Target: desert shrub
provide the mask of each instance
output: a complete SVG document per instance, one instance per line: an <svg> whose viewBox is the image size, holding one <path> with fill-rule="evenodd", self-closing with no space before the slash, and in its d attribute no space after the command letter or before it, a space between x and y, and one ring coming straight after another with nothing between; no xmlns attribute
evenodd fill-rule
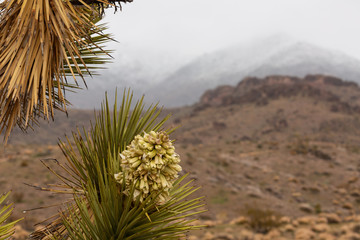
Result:
<svg viewBox="0 0 360 240"><path fill-rule="evenodd" d="M319 204L319 203L315 205L314 208L316 214L318 214L322 213L322 209L321 204Z"/></svg>
<svg viewBox="0 0 360 240"><path fill-rule="evenodd" d="M280 220L281 216L281 215L271 210L267 209L262 209L257 207L251 206L246 206L245 209L245 214L248 219L248 224L249 226L254 232L259 233L265 234L271 230L280 226L281 224Z"/></svg>
<svg viewBox="0 0 360 240"><path fill-rule="evenodd" d="M290 145L290 149L291 154L296 155L301 155L308 154L309 152L309 144L307 140L298 139L293 145Z"/></svg>
<svg viewBox="0 0 360 240"><path fill-rule="evenodd" d="M352 231L359 234L360 232L360 224L356 224L352 227Z"/></svg>
<svg viewBox="0 0 360 240"><path fill-rule="evenodd" d="M16 202L14 203L19 203L23 202L24 198L24 193L22 192L14 192L12 196L12 199Z"/></svg>
<svg viewBox="0 0 360 240"><path fill-rule="evenodd" d="M309 153L318 158L319 158L323 160L332 160L332 157L328 154L324 152L317 148L317 146L314 146L309 149Z"/></svg>
<svg viewBox="0 0 360 240"><path fill-rule="evenodd" d="M211 203L216 204L224 204L229 201L228 200L227 194L224 190L220 190L216 196L215 196L211 199Z"/></svg>
<svg viewBox="0 0 360 240"><path fill-rule="evenodd" d="M348 144L344 147L346 147L346 150L352 153L359 154L360 152L360 147L356 145L350 145Z"/></svg>
<svg viewBox="0 0 360 240"><path fill-rule="evenodd" d="M291 151L290 149L291 154L296 155L303 155L310 154L320 159L329 161L332 160L332 157L328 154L319 149L318 146L314 145L310 145L309 141L308 140L298 139L297 142L290 146Z"/></svg>
<svg viewBox="0 0 360 240"><path fill-rule="evenodd" d="M214 121L212 124L214 129L218 131L221 131L227 128L227 125L223 122Z"/></svg>

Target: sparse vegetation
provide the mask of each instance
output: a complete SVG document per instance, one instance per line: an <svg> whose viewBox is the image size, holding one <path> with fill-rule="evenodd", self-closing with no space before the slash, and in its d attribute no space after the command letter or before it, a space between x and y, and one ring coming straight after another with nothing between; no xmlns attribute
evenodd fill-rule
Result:
<svg viewBox="0 0 360 240"><path fill-rule="evenodd" d="M207 195L207 207L210 211L200 218L198 223L210 226L203 231L194 231L199 239L205 239L205 234L213 234L212 239L241 238L242 234L253 237L255 233L249 226L245 211L240 217L238 214L246 203L251 204L255 201L261 210L269 210L285 216L280 219L284 224L266 233L268 239L294 239L297 231L303 229L314 235L312 239L321 239L321 229L317 225L330 227L325 232L339 240L344 235L338 230L347 228L349 233L353 233L351 226L357 222L358 215L359 189L357 181L348 186L347 182L357 176L359 170L358 155L352 152L350 145L355 146L360 142L359 135L328 135L318 131L317 125L325 119L329 120L333 117L322 100L314 107L313 102L295 98L290 104L285 98L270 102L266 108L259 108L251 104L244 106L233 105L233 114L222 118L217 108L208 107L205 111L199 112L196 118L190 119L185 113L175 112L174 117L180 119L184 127L172 134L179 154L182 160L189 163L182 166L190 175L197 185L203 186L203 190L195 196ZM67 198L66 196L35 192L30 188L23 188L22 182L38 183L42 186L47 183L56 183L54 175L41 168L40 157L35 158L36 153L44 152L47 148L46 136L42 145L9 145L7 151L0 156L0 162L5 167L0 169L0 188L24 191L24 200L18 203L13 215L14 219L23 216L20 211L40 204L46 206ZM279 108L283 109L290 127L280 131L275 131L269 135L263 135L257 126L267 126L266 118ZM27 221L22 221L21 226L28 231L34 230L33 224L45 218L45 214L50 214L50 210L27 212ZM225 137L219 141L217 131L212 131L212 122L219 118L227 127L220 133ZM314 156L310 149L318 150L331 156L334 160L326 161ZM63 161L61 150L51 146L52 152L48 157L56 157L59 161ZM295 148L299 138L306 147L298 147L300 153L294 154L291 150ZM72 122L84 122L86 117L78 118L74 113ZM61 128L71 129L71 125L63 119ZM13 137L24 141L28 136L18 134ZM190 143L193 137L202 140L201 144ZM80 116L90 116L89 112L78 110ZM239 217L242 224L229 224ZM73 148L77 148L73 138L69 138ZM20 168L22 161L27 161L28 166ZM251 140L242 140L241 136L251 136ZM293 134L296 130L299 134L296 139ZM257 148L257 144L262 144L262 149ZM336 215L331 219L327 214ZM175 125L170 123L163 128ZM338 112L336 118L344 113ZM282 234L277 238L274 233ZM211 134L199 134L207 131ZM87 141L81 131L84 142ZM296 226L298 219L302 222ZM257 233L259 237L266 234ZM292 112L297 112L295 117ZM11 193L10 199L14 200ZM52 162L54 169L56 164Z"/></svg>
<svg viewBox="0 0 360 240"><path fill-rule="evenodd" d="M211 203L216 204L221 204L219 205L227 203L228 201L227 193L225 191L221 190L213 197L212 196Z"/></svg>
<svg viewBox="0 0 360 240"><path fill-rule="evenodd" d="M347 151L348 151L355 154L360 154L360 146L356 145L347 144L346 147Z"/></svg>
<svg viewBox="0 0 360 240"><path fill-rule="evenodd" d="M12 195L12 199L13 199L15 203L19 203L23 202L24 198L24 193L22 192L14 192Z"/></svg>
<svg viewBox="0 0 360 240"><path fill-rule="evenodd" d="M332 160L332 157L328 154L319 149L317 145L310 145L309 140L305 139L306 140L299 138L291 147L291 151L290 149L291 154L295 154L293 155L299 154L303 155L310 154L314 156L323 160L327 160L328 161Z"/></svg>
<svg viewBox="0 0 360 240"><path fill-rule="evenodd" d="M281 216L281 215L269 209L262 209L256 206L246 206L244 211L245 215L248 219L248 224L250 228L254 231L258 233L266 234L267 233L271 230L280 226L281 224L280 220Z"/></svg>
<svg viewBox="0 0 360 240"><path fill-rule="evenodd" d="M321 204L318 203L314 206L314 210L316 214L320 214L322 211Z"/></svg>

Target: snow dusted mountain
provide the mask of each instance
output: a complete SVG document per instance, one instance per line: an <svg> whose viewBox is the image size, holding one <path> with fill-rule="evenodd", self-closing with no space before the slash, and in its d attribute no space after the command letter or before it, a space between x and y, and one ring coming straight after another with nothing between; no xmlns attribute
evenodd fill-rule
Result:
<svg viewBox="0 0 360 240"><path fill-rule="evenodd" d="M77 94L68 93L69 99L75 108L99 108L106 90L112 100L116 87L120 93L126 87L131 87L137 99L145 93L145 100L150 103L157 102L167 107L187 105L195 103L206 90L222 85L234 85L244 78L250 76L262 78L269 75L288 75L302 77L308 74L318 74L331 75L346 80L354 81L360 84L360 60L351 57L339 52L322 48L311 44L297 41L288 37L277 35L272 37L258 40L250 43L232 46L225 49L203 55L191 61L189 57L177 56L163 53L154 49L144 49L135 46L121 45L114 55L114 62L107 65L105 70L98 71L99 75L87 80L89 89L81 91Z"/></svg>
<svg viewBox="0 0 360 240"><path fill-rule="evenodd" d="M270 75L288 75L302 77L308 74L321 74L330 75L360 83L360 61L356 59L339 52L326 49L307 43L299 42L283 37L273 37L265 40L255 42L251 44L231 47L226 49L202 56L182 67L147 91L147 96L151 96L151 101L159 101L169 107L186 105L195 103L207 89L226 84L235 84L245 77L249 76L260 77L264 77Z"/></svg>
<svg viewBox="0 0 360 240"><path fill-rule="evenodd" d="M117 49L113 55L112 53L113 58L112 62L105 65L104 68L97 71L95 76L86 78L88 89L78 90L74 93L68 92L68 98L72 104L73 107L85 109L100 108L101 103L104 98L105 92L108 92L108 95L112 100L116 87L121 94L124 88L130 88L134 93L136 99L142 96L149 87L161 81L177 69L183 62L179 60L180 57L149 49L123 44L113 44L108 49Z"/></svg>
<svg viewBox="0 0 360 240"><path fill-rule="evenodd" d="M313 45L301 42L293 44L270 57L258 67L253 70L250 74L260 77L264 77L270 74L287 75L292 75L302 77L308 74L314 74L318 73L327 75L331 75L356 82L360 83L360 60L348 56L340 52L327 50Z"/></svg>

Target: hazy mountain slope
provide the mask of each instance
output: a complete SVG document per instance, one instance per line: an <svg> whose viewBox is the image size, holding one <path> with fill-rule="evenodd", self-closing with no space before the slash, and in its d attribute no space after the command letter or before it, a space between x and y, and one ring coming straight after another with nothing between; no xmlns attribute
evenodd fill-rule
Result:
<svg viewBox="0 0 360 240"><path fill-rule="evenodd" d="M301 43L294 41L274 38L267 41L256 42L251 45L247 46L234 47L210 54L201 57L181 68L163 81L147 92L155 100L159 100L167 106L178 106L195 103L206 89L225 84L234 84L246 76L254 76L263 77L269 75L289 75L303 77L307 74L324 74L336 76L345 79L360 82L360 61L341 53L325 49L306 43Z"/></svg>
<svg viewBox="0 0 360 240"><path fill-rule="evenodd" d="M352 194L360 189L358 178L359 162L358 164L360 137L360 102L350 100L350 95L354 100L360 96L360 89L356 84L345 82L335 78L317 75L301 79L293 77L268 77L264 79L249 78L234 86L221 87L206 92L198 103L185 115L173 118L174 123L182 126L175 134L185 166L205 189L211 211L207 216L213 216L212 212L234 215L241 212L248 205L293 216L300 216L308 210L302 210L303 205L309 206L308 211L312 213L316 211L335 212L344 216L356 210L360 195Z"/></svg>
<svg viewBox="0 0 360 240"><path fill-rule="evenodd" d="M96 108L100 110L100 105L104 98L106 90L110 96L114 96L116 87L121 93L124 88L130 88L133 90L136 97L141 97L148 88L165 78L171 73L176 70L181 63L183 58L176 55L172 55L165 53L158 52L154 50L120 44L112 44L109 48L118 50L113 54L112 62L102 66L106 69L99 69L96 73L98 74L92 77L87 77L87 82L88 88L83 90L78 90L76 94L68 92L69 99L75 108L90 109Z"/></svg>
<svg viewBox="0 0 360 240"><path fill-rule="evenodd" d="M324 74L339 77L346 80L354 81L360 84L360 61L350 57L340 52L331 51L309 44L299 42L292 45L275 54L249 73L250 76L264 77L272 74L283 75L289 75L303 77L308 74Z"/></svg>
<svg viewBox="0 0 360 240"><path fill-rule="evenodd" d="M201 109L214 108L214 112L219 107L223 107L235 105L252 104L259 106L266 106L271 101L283 98L287 99L299 95L306 97L312 98L314 102L325 102L329 105L333 112L352 113L360 112L360 89L356 83L344 81L335 77L319 75L308 75L302 78L287 76L271 76L263 78L258 78L252 77L246 78L234 86L226 85L205 91L198 102L194 106L179 108L168 108L163 111L163 116L169 113L173 115L172 119L180 119L185 116L194 115ZM94 119L94 111L90 110L73 109L69 111L68 118L65 113L60 112L56 112L54 122L40 121L40 127L34 126L34 131L29 129L28 134L24 134L21 130L15 129L9 139L10 144L18 143L49 144L56 144L59 138L64 139L65 134L71 135L71 131L75 131L78 126L81 130L84 125L87 129L90 125L90 121ZM182 129L193 128L191 122L188 127L186 124ZM255 121L251 127L259 127ZM134 96L134 100L139 99ZM118 96L121 96L121 91Z"/></svg>
<svg viewBox="0 0 360 240"><path fill-rule="evenodd" d="M72 132L76 132L78 127L82 132L83 128L88 129L90 128L90 121L94 122L93 121L95 113L91 110L77 110L73 109L68 111L68 115L62 112L56 111L54 121L39 120L39 126L35 125L25 133L18 128L15 128L9 137L8 144L21 144L52 145L57 144L59 139L66 141L66 136L72 137ZM0 138L4 137L0 134Z"/></svg>

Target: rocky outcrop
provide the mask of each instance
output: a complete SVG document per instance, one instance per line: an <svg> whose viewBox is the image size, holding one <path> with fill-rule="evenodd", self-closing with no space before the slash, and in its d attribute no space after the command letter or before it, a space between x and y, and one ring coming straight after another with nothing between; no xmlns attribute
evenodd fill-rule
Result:
<svg viewBox="0 0 360 240"><path fill-rule="evenodd" d="M196 106L196 110L200 110L209 107L217 107L235 104L240 104L253 103L257 105L267 105L269 101L281 98L287 98L299 96L312 98L318 101L323 101L331 103L331 111L336 112L344 112L349 113L356 112L360 112L360 106L355 106L343 101L339 95L335 91L331 91L332 88L349 88L358 89L360 94L360 89L356 83L344 81L335 77L320 75L309 75L302 79L297 77L283 76L270 76L263 79L252 77L245 78L236 86L221 86L215 89L206 91L202 96L199 102Z"/></svg>

